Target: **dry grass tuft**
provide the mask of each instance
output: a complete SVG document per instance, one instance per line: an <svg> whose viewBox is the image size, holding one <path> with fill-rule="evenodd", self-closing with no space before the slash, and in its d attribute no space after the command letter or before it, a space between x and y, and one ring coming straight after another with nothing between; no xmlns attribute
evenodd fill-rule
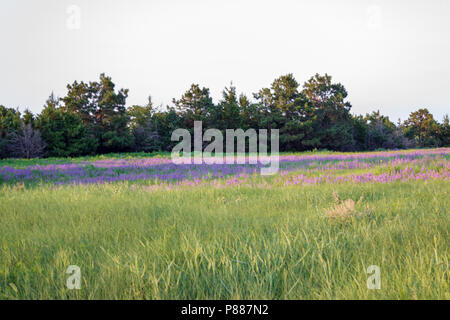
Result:
<svg viewBox="0 0 450 320"><path fill-rule="evenodd" d="M333 207L328 209L325 209L325 213L328 218L335 220L343 221L347 221L351 219L356 216L367 215L371 215L372 211L368 204L364 206L363 210L357 210L357 208L361 208L364 198L362 195L357 202L351 199L341 200L337 192L333 192L333 196L335 203Z"/></svg>

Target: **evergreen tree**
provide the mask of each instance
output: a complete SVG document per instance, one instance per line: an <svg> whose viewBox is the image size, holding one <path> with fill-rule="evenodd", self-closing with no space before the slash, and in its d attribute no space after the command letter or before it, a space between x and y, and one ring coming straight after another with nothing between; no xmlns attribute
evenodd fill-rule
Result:
<svg viewBox="0 0 450 320"><path fill-rule="evenodd" d="M59 106L59 99L56 99L52 93L46 103L43 110L36 121L36 126L40 129L41 135L47 145L47 152L49 156L60 157L74 157L92 153L96 150L96 142L94 138L88 135L87 130L79 116L73 113L67 112Z"/></svg>
<svg viewBox="0 0 450 320"><path fill-rule="evenodd" d="M418 147L438 147L441 143L439 136L440 136L440 128L438 124L434 119L431 113L425 108L423 108L411 113L409 117L404 123L404 133L406 137L413 139Z"/></svg>
<svg viewBox="0 0 450 320"><path fill-rule="evenodd" d="M222 99L219 103L216 114L211 116L213 117L212 124L218 124L214 127L221 130L231 129L235 129L242 128L242 124L241 109L238 101L238 97L236 92L236 88L231 83L230 87L225 88L222 93Z"/></svg>
<svg viewBox="0 0 450 320"><path fill-rule="evenodd" d="M33 113L27 108L26 108L23 115L22 114L22 119L25 125L29 125L34 126L35 117Z"/></svg>
<svg viewBox="0 0 450 320"><path fill-rule="evenodd" d="M448 147L450 147L450 123L448 114L447 113L444 117L443 122L441 125L440 134L441 146Z"/></svg>
<svg viewBox="0 0 450 320"><path fill-rule="evenodd" d="M180 115L176 112L175 108L167 107L167 111L163 112L163 111L156 112L153 116L153 123L157 129L158 137L159 137L158 144L158 150L165 151L171 151L172 149L177 143L171 141L172 132L177 129L185 125L185 123Z"/></svg>
<svg viewBox="0 0 450 320"><path fill-rule="evenodd" d="M177 111L182 118L185 126L188 129L194 127L194 121L203 121L203 128L213 127L212 116L217 111L209 92L209 89L205 88L200 88L200 86L196 84L192 84L190 89L185 93L182 96L179 100L173 99L173 102Z"/></svg>
<svg viewBox="0 0 450 320"><path fill-rule="evenodd" d="M160 137L157 131L156 124L155 126L152 119L153 115L153 105L151 97L149 97L148 102L146 106L141 106L135 105L127 110L130 120L129 124L134 138L134 143L133 150L140 152L148 152L155 151L160 149Z"/></svg>
<svg viewBox="0 0 450 320"><path fill-rule="evenodd" d="M101 73L99 82L90 82L89 84L76 82L68 86L68 95L62 99L65 105L66 110L79 116L87 128L89 133L94 136L98 145L98 152L102 153L109 152L117 152L129 150L133 144L133 137L128 127L129 115L127 114L125 105L128 94L128 89L121 89L115 93L115 85L110 78Z"/></svg>
<svg viewBox="0 0 450 320"><path fill-rule="evenodd" d="M11 155L8 153L7 146L10 135L20 130L21 124L20 113L18 110L11 108L7 108L1 105L0 106L0 158L10 157Z"/></svg>
<svg viewBox="0 0 450 320"><path fill-rule="evenodd" d="M313 107L312 113L316 119L310 124L314 129L314 140L319 141L320 147L332 150L350 150L354 148L353 125L352 118L350 114L351 104L345 100L348 94L344 86L339 83L332 83L332 77L326 74L323 76L317 74L305 83L303 87L303 93L309 101L309 105Z"/></svg>

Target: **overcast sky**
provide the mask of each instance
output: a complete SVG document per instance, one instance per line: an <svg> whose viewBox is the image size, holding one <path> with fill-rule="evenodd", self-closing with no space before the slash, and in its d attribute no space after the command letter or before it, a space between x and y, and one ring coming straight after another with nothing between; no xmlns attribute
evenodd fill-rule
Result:
<svg viewBox="0 0 450 320"><path fill-rule="evenodd" d="M411 110L426 106L440 122L444 114L450 112L450 0L406 1L357 0L301 1L246 1L224 0L220 1L130 0L38 0L0 0L0 104L22 110L28 107L34 112L40 112L47 97L53 90L58 97L66 95L66 85L76 80L93 81L103 72L112 77L117 86L130 89L128 104L145 104L148 95L152 95L156 104L169 104L174 97L178 98L193 82L208 87L216 101L220 98L222 89L232 81L239 91L250 96L282 74L292 73L301 84L316 73L327 73L347 88L353 113L361 114L378 109L395 121L400 117L405 120Z"/></svg>

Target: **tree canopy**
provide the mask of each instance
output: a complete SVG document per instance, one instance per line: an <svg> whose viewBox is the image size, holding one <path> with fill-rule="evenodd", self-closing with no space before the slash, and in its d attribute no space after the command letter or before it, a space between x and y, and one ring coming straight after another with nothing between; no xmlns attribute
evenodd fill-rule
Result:
<svg viewBox="0 0 450 320"><path fill-rule="evenodd" d="M146 104L126 107L128 89L117 89L111 78L102 73L97 81L89 82L75 81L67 86L67 94L60 99L51 94L40 114L35 115L26 108L22 115L17 109L0 106L0 157L18 156L19 151L13 154L11 150L19 150L24 143L37 143L35 147L28 149L26 156L56 156L61 157L124 151L170 151L175 144L171 140L172 131L179 128L193 129L194 121L203 121L203 131L213 127L223 132L227 129L280 129L280 151L301 151L315 149L322 149L346 151L355 150L397 149L415 147L437 147L450 145L450 128L448 114L440 124L425 107L413 112L404 122L394 123L378 110L364 115L351 114L352 105L348 100L348 93L343 84L334 81L330 75L315 74L301 86L291 73L275 78L271 85L253 94L253 99L238 91L232 83L223 90L221 99L215 104L208 88L193 83L180 98L172 100L172 105L155 107L150 96Z"/></svg>

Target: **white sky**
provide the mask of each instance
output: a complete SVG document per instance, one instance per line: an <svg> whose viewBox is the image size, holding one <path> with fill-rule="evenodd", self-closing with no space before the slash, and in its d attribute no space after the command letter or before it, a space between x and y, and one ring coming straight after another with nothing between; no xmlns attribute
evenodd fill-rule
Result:
<svg viewBox="0 0 450 320"><path fill-rule="evenodd" d="M145 104L148 95L152 95L156 104L167 104L187 90L192 82L209 88L216 101L220 98L223 87L233 81L239 92L244 92L250 97L261 88L268 86L278 76L291 72L301 84L317 72L331 74L335 81L343 83L349 92L349 100L353 105L352 112L359 114L378 109L395 121L400 117L405 120L411 110L427 106L439 122L450 109L450 0L408 1L392 0L266 1L206 0L202 1L78 0L0 0L0 104L10 107L29 108L35 113L40 111L48 95L53 91L59 96L66 95L66 85L76 80L97 80L100 73L110 75L118 87L131 89L127 104ZM79 8L80 20L75 11L69 9L72 4Z"/></svg>

